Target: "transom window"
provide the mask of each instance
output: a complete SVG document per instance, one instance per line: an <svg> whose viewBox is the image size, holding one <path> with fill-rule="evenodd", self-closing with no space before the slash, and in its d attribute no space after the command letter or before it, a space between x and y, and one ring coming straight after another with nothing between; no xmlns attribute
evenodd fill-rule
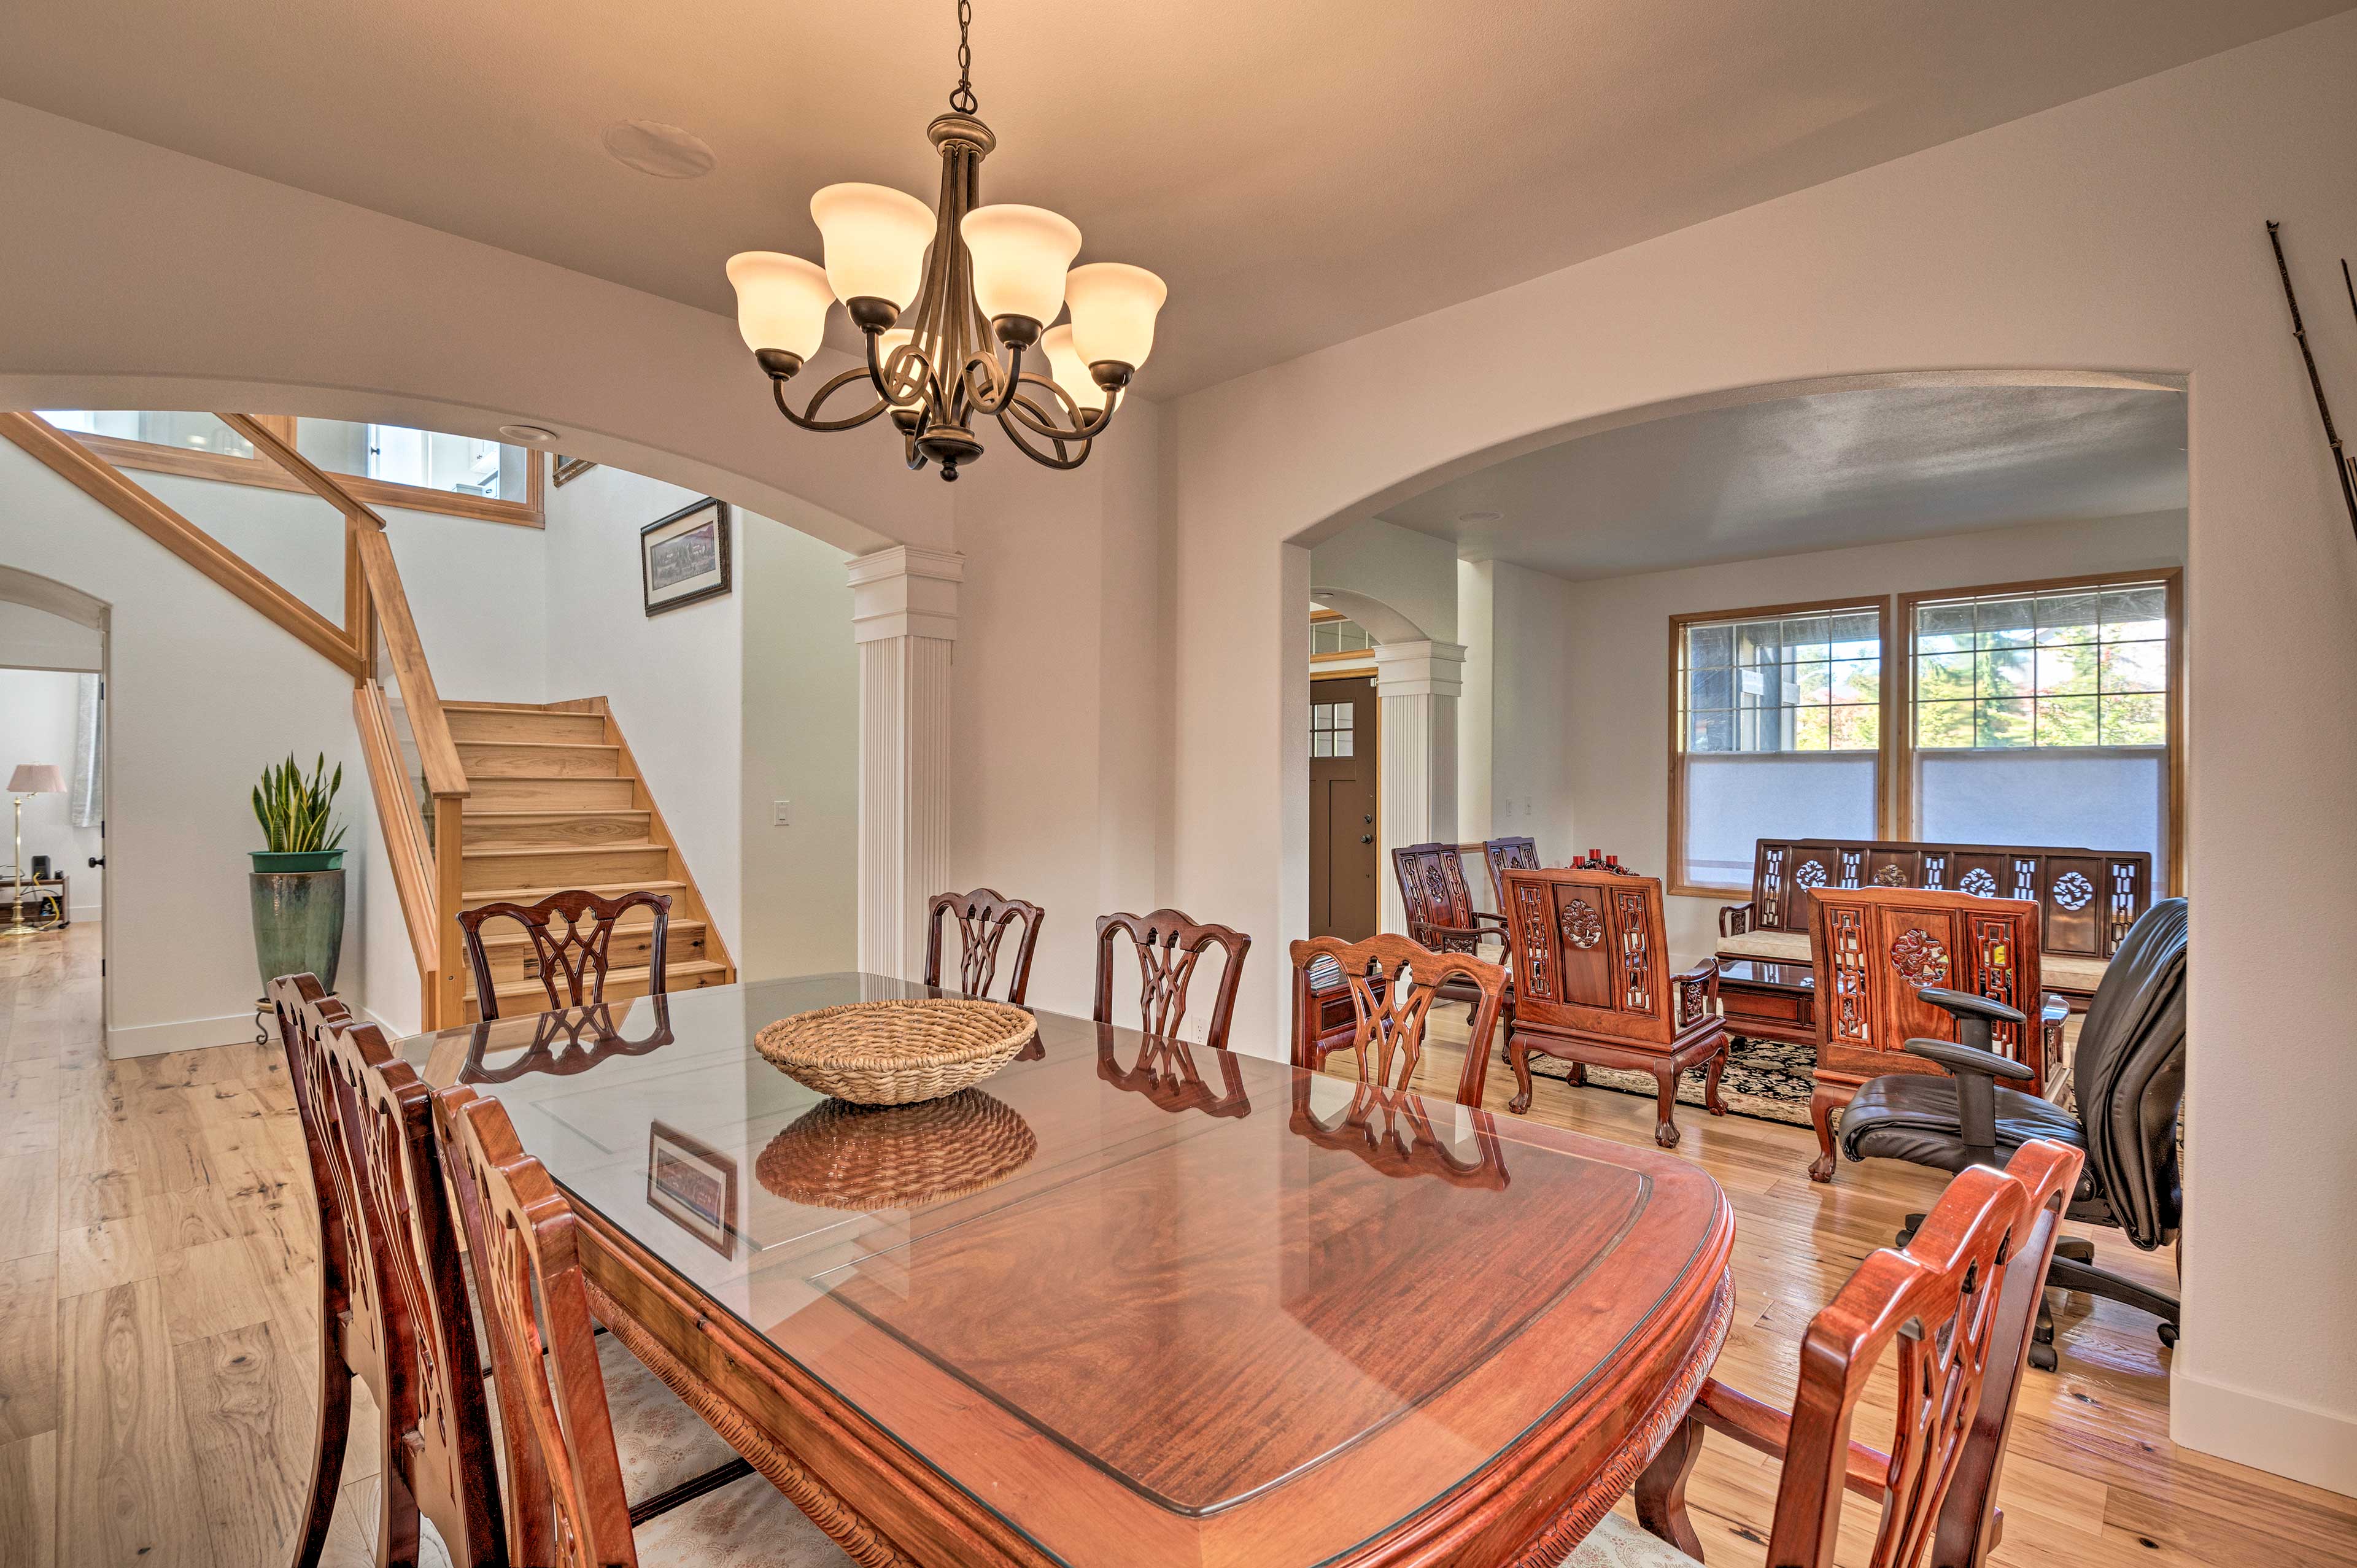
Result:
<svg viewBox="0 0 2357 1568"><path fill-rule="evenodd" d="M1323 656L1346 656L1364 653L1372 647L1372 639L1362 627L1335 611L1313 611L1311 628L1311 654L1313 658Z"/></svg>
<svg viewBox="0 0 2357 1568"><path fill-rule="evenodd" d="M1311 754L1313 757L1342 757L1354 756L1354 710L1352 703L1345 702L1333 703L1311 703Z"/></svg>

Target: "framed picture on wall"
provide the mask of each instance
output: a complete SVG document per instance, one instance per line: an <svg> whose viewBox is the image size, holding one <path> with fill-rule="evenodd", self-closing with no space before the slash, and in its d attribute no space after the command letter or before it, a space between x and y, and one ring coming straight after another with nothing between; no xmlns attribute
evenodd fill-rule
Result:
<svg viewBox="0 0 2357 1568"><path fill-rule="evenodd" d="M553 456L553 483L560 488L598 466L590 460L568 456L559 454Z"/></svg>
<svg viewBox="0 0 2357 1568"><path fill-rule="evenodd" d="M737 1194L737 1163L694 1136L657 1122L651 1123L649 1165L646 1197L649 1206L667 1217L723 1256L732 1256Z"/></svg>
<svg viewBox="0 0 2357 1568"><path fill-rule="evenodd" d="M651 617L702 600L728 594L733 584L728 505L707 497L646 526L641 532L642 585L645 615Z"/></svg>

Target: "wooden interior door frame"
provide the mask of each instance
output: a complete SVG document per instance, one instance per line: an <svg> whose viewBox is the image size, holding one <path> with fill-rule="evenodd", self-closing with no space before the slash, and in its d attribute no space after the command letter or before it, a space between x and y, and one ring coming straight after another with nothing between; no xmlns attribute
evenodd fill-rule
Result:
<svg viewBox="0 0 2357 1568"><path fill-rule="evenodd" d="M1376 933L1382 930L1381 898L1384 860L1390 847L1382 839L1381 697L1375 668L1371 664L1366 669L1311 671L1309 676L1313 706L1317 682L1358 679L1368 681L1373 698L1370 705L1374 721L1370 729L1374 737L1370 755L1374 764L1372 791L1375 831ZM1315 783L1310 783L1314 810Z"/></svg>

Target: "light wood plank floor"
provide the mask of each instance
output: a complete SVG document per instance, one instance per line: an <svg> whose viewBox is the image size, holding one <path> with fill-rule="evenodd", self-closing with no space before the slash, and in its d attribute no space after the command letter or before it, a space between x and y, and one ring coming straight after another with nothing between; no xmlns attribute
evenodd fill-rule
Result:
<svg viewBox="0 0 2357 1568"><path fill-rule="evenodd" d="M0 945L0 1568L265 1568L282 1563L311 1447L316 1221L285 1073L274 1049L237 1047L109 1064L99 1034L98 928L84 922L56 937ZM2167 1436L2165 1357L2142 1316L2077 1301L2063 1321L2061 1373L2031 1373L2006 1476L2006 1565L2153 1563L2163 1568L2357 1563L2357 1503L2173 1447ZM1898 1166L1845 1167L1830 1189L1806 1182L1807 1132L1681 1109L1686 1153L1723 1183L1738 1210L1738 1316L1717 1375L1744 1391L1789 1404L1801 1328L1862 1257L1937 1193L1937 1182ZM1759 1565L1777 1474L1772 1464L1712 1438L1691 1493L1712 1568ZM1651 1144L1651 1101L1539 1080L1534 1117L1628 1144ZM366 1471L375 1417L361 1393L328 1563L346 1568L367 1563L375 1481ZM2099 1255L2167 1276L2169 1265L2095 1231ZM1421 1081L1448 1093L1460 1054L1436 1042ZM1852 1507L1845 1532L1857 1562L1866 1514ZM1501 1112L1511 1075L1493 1072L1488 1099Z"/></svg>

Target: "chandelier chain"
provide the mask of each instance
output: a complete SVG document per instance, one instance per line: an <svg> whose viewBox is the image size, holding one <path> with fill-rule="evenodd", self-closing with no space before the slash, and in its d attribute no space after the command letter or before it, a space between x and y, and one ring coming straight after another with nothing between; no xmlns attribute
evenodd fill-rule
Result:
<svg viewBox="0 0 2357 1568"><path fill-rule="evenodd" d="M958 113L971 115L977 112L978 104L969 82L972 59L969 35L972 15L971 0L959 0L957 10L960 37L958 54L960 79L949 99L950 108Z"/></svg>

